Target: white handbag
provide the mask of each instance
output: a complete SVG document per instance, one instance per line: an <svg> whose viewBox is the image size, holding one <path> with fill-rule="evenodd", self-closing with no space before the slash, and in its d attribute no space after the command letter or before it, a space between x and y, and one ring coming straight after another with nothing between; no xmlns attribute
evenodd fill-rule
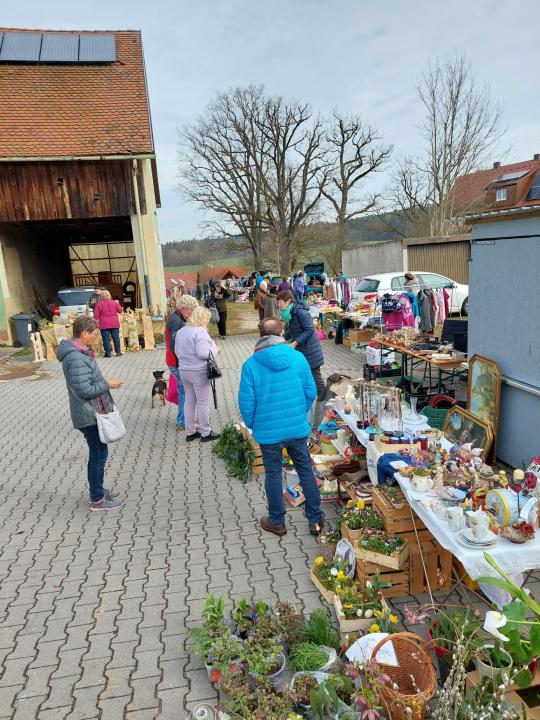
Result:
<svg viewBox="0 0 540 720"><path fill-rule="evenodd" d="M106 413L96 413L96 418L98 431L101 442L105 444L109 444L120 440L126 433L126 429L123 420L119 411L113 405L113 411Z"/></svg>

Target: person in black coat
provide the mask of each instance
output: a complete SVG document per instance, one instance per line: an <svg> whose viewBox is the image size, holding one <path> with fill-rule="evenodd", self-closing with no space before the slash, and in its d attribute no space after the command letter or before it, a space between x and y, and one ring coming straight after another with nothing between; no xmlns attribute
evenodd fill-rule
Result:
<svg viewBox="0 0 540 720"><path fill-rule="evenodd" d="M324 358L322 350L311 315L303 303L296 302L293 293L289 291L283 291L277 294L277 302L281 318L286 324L286 330L283 337L290 342L291 346L304 354L310 367L317 389L317 399L322 400L326 394L326 385L321 372L321 368L324 363Z"/></svg>

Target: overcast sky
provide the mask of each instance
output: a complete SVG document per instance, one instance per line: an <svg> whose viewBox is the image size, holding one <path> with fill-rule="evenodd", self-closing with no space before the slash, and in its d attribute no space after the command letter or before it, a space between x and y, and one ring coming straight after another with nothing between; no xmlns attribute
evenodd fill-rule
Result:
<svg viewBox="0 0 540 720"><path fill-rule="evenodd" d="M327 114L335 108L341 112L358 113L383 133L386 142L395 146L395 155L420 152L421 140L418 129L422 117L413 84L430 58L466 53L477 76L491 84L494 96L502 102L508 131L503 147L510 150L499 158L508 162L527 159L540 150L540 94L538 90L540 3L522 0L378 0L153 0L94 0L90 3L79 0L0 0L2 25L44 29L142 29L162 201L159 217L162 242L201 236L201 213L181 200L175 188L177 127L201 113L214 94L231 86L263 83L270 93L310 103L315 110Z"/></svg>

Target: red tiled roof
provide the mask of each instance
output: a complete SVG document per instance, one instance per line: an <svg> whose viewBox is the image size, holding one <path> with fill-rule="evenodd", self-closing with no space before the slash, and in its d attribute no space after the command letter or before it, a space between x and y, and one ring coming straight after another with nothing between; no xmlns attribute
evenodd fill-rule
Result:
<svg viewBox="0 0 540 720"><path fill-rule="evenodd" d="M154 151L140 31L111 31L116 37L116 62L102 65L0 64L0 95L2 102L0 113L0 157L28 158L33 157L79 157L109 155L153 154Z"/></svg>
<svg viewBox="0 0 540 720"><path fill-rule="evenodd" d="M227 273L231 273L238 278L248 274L247 270L241 266L233 266L235 267L201 268L199 271L202 282L207 282L212 276L219 280L223 278ZM196 287L197 271L174 272L164 271L166 288L170 288L174 286L173 279L177 281L181 280L186 284L186 288L190 290Z"/></svg>
<svg viewBox="0 0 540 720"><path fill-rule="evenodd" d="M451 192L450 208L453 215L484 209L485 205L485 189L501 175L525 170L529 172L540 169L540 161L534 159L475 172L458 178ZM531 201L523 201L536 173L532 173L525 192L515 206L527 206Z"/></svg>

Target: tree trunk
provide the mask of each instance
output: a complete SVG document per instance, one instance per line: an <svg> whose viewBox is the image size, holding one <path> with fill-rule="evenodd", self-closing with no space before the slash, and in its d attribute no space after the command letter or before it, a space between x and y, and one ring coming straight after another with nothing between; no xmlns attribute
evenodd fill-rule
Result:
<svg viewBox="0 0 540 720"><path fill-rule="evenodd" d="M290 239L286 237L287 238L281 238L279 242L279 256L280 274L285 277L289 277L291 274L290 244Z"/></svg>

